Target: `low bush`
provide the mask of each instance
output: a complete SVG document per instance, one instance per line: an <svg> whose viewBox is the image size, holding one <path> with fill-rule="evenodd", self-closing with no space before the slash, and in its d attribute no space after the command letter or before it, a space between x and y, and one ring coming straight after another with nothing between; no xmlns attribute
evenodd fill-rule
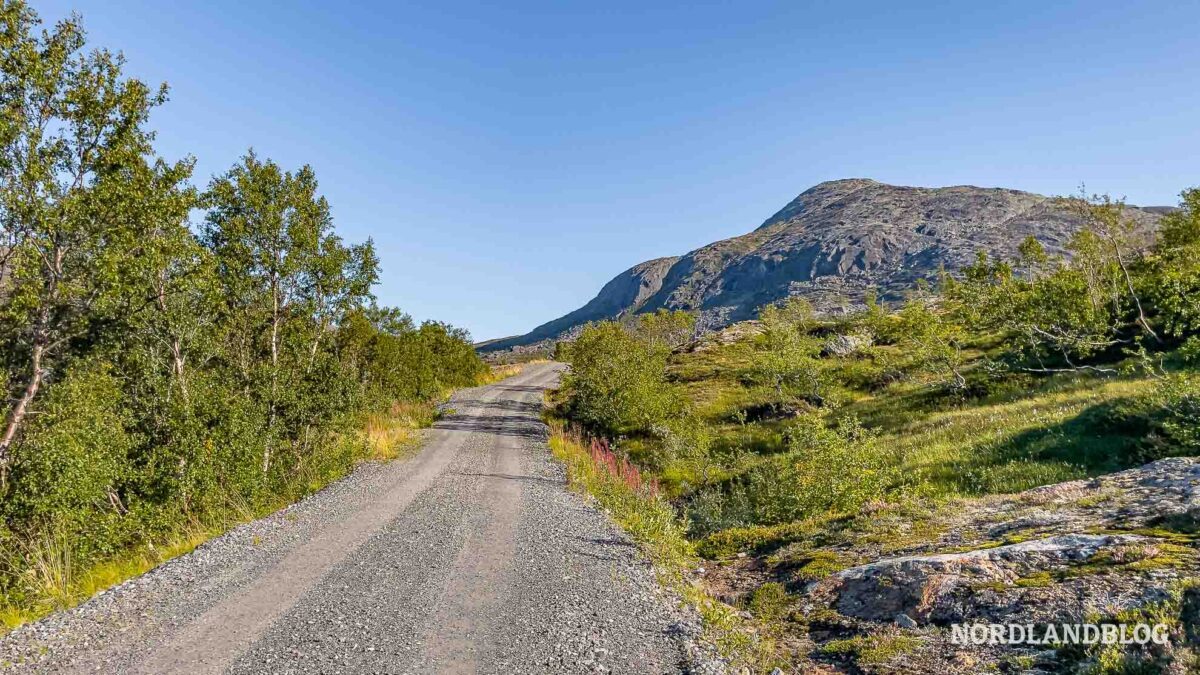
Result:
<svg viewBox="0 0 1200 675"><path fill-rule="evenodd" d="M820 416L809 415L798 418L786 428L784 434L787 452L764 461L724 484L703 489L692 499L688 510L693 533L700 536L728 528L785 523L821 513L849 511L884 496L886 490L895 483L893 466L875 446L875 436L863 428L854 418L844 418L833 427L828 427Z"/></svg>
<svg viewBox="0 0 1200 675"><path fill-rule="evenodd" d="M680 397L664 377L668 350L661 343L643 341L615 321L588 325L565 352L571 368L562 380L568 394L567 405L569 417L593 432L610 437L646 431L680 410Z"/></svg>

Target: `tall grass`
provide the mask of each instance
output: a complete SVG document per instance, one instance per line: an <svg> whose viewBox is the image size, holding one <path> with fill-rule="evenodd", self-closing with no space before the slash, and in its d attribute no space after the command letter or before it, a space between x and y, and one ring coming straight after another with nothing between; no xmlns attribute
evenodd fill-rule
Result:
<svg viewBox="0 0 1200 675"><path fill-rule="evenodd" d="M365 420L363 432L368 449L367 459L373 461L388 461L398 458L418 446L420 438L418 430L432 425L437 415L437 407L434 402L422 401L418 402L395 402L388 411L368 414Z"/></svg>
<svg viewBox="0 0 1200 675"><path fill-rule="evenodd" d="M531 358L518 362L497 364L493 364L477 378L476 384L480 386L498 382L520 374L529 365L549 362L544 358Z"/></svg>
<svg viewBox="0 0 1200 675"><path fill-rule="evenodd" d="M62 528L49 528L31 540L6 543L0 551L0 559L10 571L21 576L27 594L22 602L11 602L0 606L0 623L6 629L11 629L55 611L69 608L105 590L146 572L171 559L192 551L196 547L240 522L232 512L224 527L192 523L155 545L151 543L134 550L128 550L119 555L82 569L72 554L73 547Z"/></svg>
<svg viewBox="0 0 1200 675"><path fill-rule="evenodd" d="M522 372L526 364L522 363L494 365L479 378L478 384L483 385L494 383L508 378L517 375Z"/></svg>

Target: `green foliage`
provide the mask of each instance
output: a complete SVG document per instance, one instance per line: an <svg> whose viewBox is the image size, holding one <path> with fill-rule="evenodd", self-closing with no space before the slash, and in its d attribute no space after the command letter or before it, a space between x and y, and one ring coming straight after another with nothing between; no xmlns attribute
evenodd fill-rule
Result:
<svg viewBox="0 0 1200 675"><path fill-rule="evenodd" d="M778 305L767 305L758 314L764 330L758 340L759 354L746 373L751 381L767 385L775 392L776 404L782 406L798 399L820 404L826 389L818 359L821 349L821 340L807 334L813 320L813 309L807 301L793 297Z"/></svg>
<svg viewBox="0 0 1200 675"><path fill-rule="evenodd" d="M422 409L451 387L473 384L485 369L464 331L433 321L415 327L400 311L375 307L371 294L380 266L371 243L344 244L310 166L291 172L251 152L202 192L190 185L193 160L168 162L156 156L148 123L150 110L166 101L166 91L125 76L120 55L88 49L77 16L42 31L39 17L22 1L0 3L0 57L5 95L0 134L0 381L6 393L0 439L0 598L26 609L42 607L40 596L74 598L73 584L100 577L74 570L121 569L121 559L155 542L188 541L321 488L373 452L363 429L369 417L389 414L398 400ZM188 218L199 206L207 209L199 237Z"/></svg>
<svg viewBox="0 0 1200 675"><path fill-rule="evenodd" d="M788 601L788 596L782 584L775 582L768 582L755 590L749 601L749 609L753 615L763 621L776 621L784 615Z"/></svg>
<svg viewBox="0 0 1200 675"><path fill-rule="evenodd" d="M1062 200L1085 223L1068 244L1070 259L1052 258L1038 240L1029 237L1020 247L1017 261L992 260L982 251L976 263L965 269L963 280L947 279L945 294L951 314L976 333L1001 336L1009 365L1030 372L1044 373L1087 370L1114 375L1118 370L1103 364L1133 354L1148 368L1151 361L1146 347L1161 347L1160 329L1181 337L1188 335L1188 299L1190 248L1195 243L1185 192L1185 208L1163 220L1169 236L1159 240L1155 255L1145 257L1139 228L1122 202L1103 196Z"/></svg>
<svg viewBox="0 0 1200 675"><path fill-rule="evenodd" d="M680 310L673 311L664 309L660 309L653 313L636 315L636 320L632 327L632 332L644 342L656 347L663 347L670 350L680 347L693 337L695 333L696 318L695 314Z"/></svg>
<svg viewBox="0 0 1200 675"><path fill-rule="evenodd" d="M905 655L920 648L923 642L919 637L895 634L877 634L879 635L861 636L832 640L822 646L820 652L830 656L851 658L858 664L865 666L872 666L884 664L894 658Z"/></svg>
<svg viewBox="0 0 1200 675"><path fill-rule="evenodd" d="M875 445L875 437L852 418L844 418L834 427L827 426L822 418L810 414L799 418L784 431L786 452L754 466L726 484L700 490L689 506L693 532L702 535L728 528L780 524L827 512L848 512L882 496L894 481L891 465Z"/></svg>
<svg viewBox="0 0 1200 675"><path fill-rule="evenodd" d="M486 367L477 356L466 332L443 323L428 321L417 327L408 316L390 308L369 307L351 313L340 322L335 341L337 350L354 371L356 379L373 394L405 400L426 400L440 395L451 388L473 385L486 371Z"/></svg>
<svg viewBox="0 0 1200 675"><path fill-rule="evenodd" d="M909 361L915 364L917 369L933 375L936 382L956 391L962 391L968 382L962 373L965 360L962 347L966 337L965 331L948 312L937 311L922 299L912 299L898 312L892 328L894 342Z"/></svg>
<svg viewBox="0 0 1200 675"><path fill-rule="evenodd" d="M128 289L119 271L121 262L137 252L128 248L139 237L123 235L144 225L143 212L158 204L139 189L146 185L126 180L132 174L144 172L153 136L145 127L151 109L165 101L166 88L153 89L139 80L122 77L123 58L106 50L84 51L85 36L76 16L58 23L51 30L41 31L37 14L23 2L5 2L0 8L0 52L3 58L4 115L0 119L0 252L0 277L5 285L0 310L0 339L6 363L9 407L0 436L0 475L7 471L15 441L49 372L62 368L71 358L70 345L87 338L93 317L113 310ZM190 162L174 166L156 165L164 180L151 181L164 189L190 173Z"/></svg>
<svg viewBox="0 0 1200 675"><path fill-rule="evenodd" d="M603 322L587 326L569 347L568 356L571 369L562 382L569 393L567 404L571 417L591 430L611 437L639 431L648 431L654 425L663 421L680 407L678 397L665 379L667 350L661 344L641 340L616 322Z"/></svg>
<svg viewBox="0 0 1200 675"><path fill-rule="evenodd" d="M1157 319L1165 334L1181 340L1198 341L1200 334L1200 187L1183 191L1180 209L1164 216L1156 243L1147 262L1147 274L1141 285L1157 314Z"/></svg>
<svg viewBox="0 0 1200 675"><path fill-rule="evenodd" d="M1166 446L1171 454L1200 454L1200 376L1192 374L1178 374L1167 377L1152 395L1153 408L1150 414L1156 445Z"/></svg>
<svg viewBox="0 0 1200 675"><path fill-rule="evenodd" d="M136 440L127 429L132 421L125 409L120 385L106 364L79 363L50 392L15 453L11 477L13 491L4 504L6 520L44 526L61 521L70 521L64 530L82 539L74 544L78 547L111 547L115 528L128 510L120 491L135 469L127 460Z"/></svg>

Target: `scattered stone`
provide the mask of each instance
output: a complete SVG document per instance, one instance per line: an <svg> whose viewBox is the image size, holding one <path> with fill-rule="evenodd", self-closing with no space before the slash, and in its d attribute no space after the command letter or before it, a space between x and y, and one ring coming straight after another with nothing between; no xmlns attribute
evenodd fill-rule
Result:
<svg viewBox="0 0 1200 675"><path fill-rule="evenodd" d="M873 341L871 336L864 334L850 334L846 335L835 335L826 340L822 348L822 356L828 356L845 357L853 355L872 345Z"/></svg>

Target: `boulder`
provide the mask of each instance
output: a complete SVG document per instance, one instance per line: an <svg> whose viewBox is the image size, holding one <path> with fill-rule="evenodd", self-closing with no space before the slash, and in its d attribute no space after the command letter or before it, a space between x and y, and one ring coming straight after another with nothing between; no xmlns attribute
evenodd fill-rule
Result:
<svg viewBox="0 0 1200 675"><path fill-rule="evenodd" d="M1087 561L1102 550L1141 541L1146 538L1138 535L1068 534L1014 544L965 552L892 558L846 569L820 582L813 590L813 597L821 597L844 616L887 622L901 613L920 622L952 620L962 614L960 591L967 591L990 584L1014 585L1021 578Z"/></svg>
<svg viewBox="0 0 1200 675"><path fill-rule="evenodd" d="M832 335L824 344L821 352L822 356L846 357L857 353L873 344L871 336L863 334Z"/></svg>

